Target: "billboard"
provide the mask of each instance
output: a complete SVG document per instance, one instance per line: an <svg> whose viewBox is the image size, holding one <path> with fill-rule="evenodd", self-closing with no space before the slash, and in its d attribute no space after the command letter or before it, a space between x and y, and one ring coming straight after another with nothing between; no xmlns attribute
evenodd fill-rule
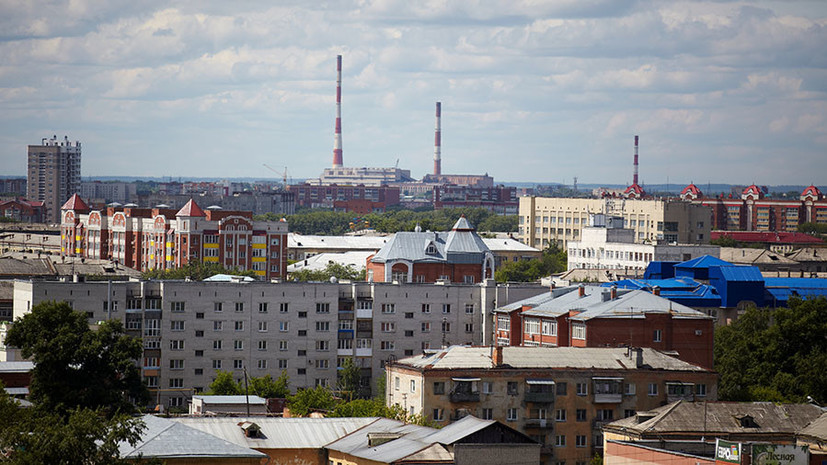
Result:
<svg viewBox="0 0 827 465"><path fill-rule="evenodd" d="M741 444L733 442L725 441L720 439L716 439L715 459L717 463L726 463L741 464Z"/></svg>
<svg viewBox="0 0 827 465"><path fill-rule="evenodd" d="M784 445L764 444L752 444L752 459L753 465L807 465L809 461L809 448L806 446Z"/></svg>

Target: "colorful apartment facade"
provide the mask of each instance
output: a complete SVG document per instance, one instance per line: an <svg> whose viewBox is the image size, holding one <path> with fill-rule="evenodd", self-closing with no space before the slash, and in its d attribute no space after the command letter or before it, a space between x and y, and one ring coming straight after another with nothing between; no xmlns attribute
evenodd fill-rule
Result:
<svg viewBox="0 0 827 465"><path fill-rule="evenodd" d="M61 239L61 256L114 260L125 266L143 271L174 269L196 261L220 264L229 269L253 270L260 279L282 278L286 275L287 225L286 221L270 222L253 221L251 212L228 211L217 209L202 209L192 200L179 210L161 207L139 208L135 206L109 207L104 210L93 210L76 193L62 206Z"/></svg>

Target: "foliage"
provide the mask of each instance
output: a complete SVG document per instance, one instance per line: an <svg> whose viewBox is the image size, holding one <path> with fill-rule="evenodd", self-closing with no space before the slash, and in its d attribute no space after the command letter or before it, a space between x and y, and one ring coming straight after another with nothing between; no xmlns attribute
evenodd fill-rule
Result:
<svg viewBox="0 0 827 465"><path fill-rule="evenodd" d="M726 236L722 236L717 239L710 240L710 245L716 245L724 247L750 248L763 249L767 247L764 244L759 242L741 242L734 239Z"/></svg>
<svg viewBox="0 0 827 465"><path fill-rule="evenodd" d="M418 223L423 230L448 231L463 214L478 231L517 232L517 215L501 216L482 208L455 208L449 209L418 211L402 209L370 214L362 216L352 213L312 210L300 212L287 217L290 231L303 234L341 235L351 230L369 227L383 233L394 233L400 231L413 231Z"/></svg>
<svg viewBox="0 0 827 465"><path fill-rule="evenodd" d="M256 273L252 270L241 271L234 269L227 269L218 263L210 262L193 261L182 267L165 270L150 270L142 273L142 279L153 279L168 280L189 278L198 281L202 280L217 274L226 274L230 275L256 277Z"/></svg>
<svg viewBox="0 0 827 465"><path fill-rule="evenodd" d="M290 273L290 278L296 281L329 281L332 276L340 280L364 281L366 274L365 269L357 270L352 267L336 263L331 262L322 270L301 270Z"/></svg>
<svg viewBox="0 0 827 465"><path fill-rule="evenodd" d="M148 392L141 379L140 372L134 361L142 356L141 340L127 336L120 321L112 320L101 323L97 330L90 329L85 314L73 310L67 303L44 302L33 307L32 311L16 321L7 335L6 343L19 348L23 357L29 358L35 363L30 386L30 399L47 411L52 411L62 415L74 408L102 409L110 419L119 413L134 413L137 409L132 400L143 406L149 399Z"/></svg>
<svg viewBox="0 0 827 465"><path fill-rule="evenodd" d="M603 465L603 458L600 454L596 453L595 453L594 457L590 460L589 465Z"/></svg>
<svg viewBox="0 0 827 465"><path fill-rule="evenodd" d="M312 389L308 388L298 390L296 394L288 397L288 406L292 415L299 416L305 416L314 411L329 411L334 409L337 405L337 401L331 390L323 386L319 385Z"/></svg>
<svg viewBox="0 0 827 465"><path fill-rule="evenodd" d="M340 402L329 415L331 417L383 417L421 426L438 427L440 426L425 416L417 414L411 415L406 412L402 406L394 405L389 407L385 405L382 398L375 397L371 399L356 399L349 402Z"/></svg>
<svg viewBox="0 0 827 465"><path fill-rule="evenodd" d="M714 350L716 370L720 373L719 398L730 401L806 402L808 395L821 404L827 402L827 345L827 299L820 297L806 300L791 297L788 308L750 308L732 324L716 330Z"/></svg>
<svg viewBox="0 0 827 465"><path fill-rule="evenodd" d="M531 282L552 274L561 272L567 270L567 254L565 250L559 248L554 244L543 251L542 257L538 259L528 260L524 260L506 263L495 272L495 277L498 282Z"/></svg>
<svg viewBox="0 0 827 465"><path fill-rule="evenodd" d="M0 450L6 453L0 458L0 462L12 464L64 464L68 465L125 464L136 462L119 459L118 446L124 442L136 444L144 427L140 419L123 413L106 419L106 412L102 409L76 408L68 410L62 415L38 406L34 408L22 408L0 388L0 440Z"/></svg>
<svg viewBox="0 0 827 465"><path fill-rule="evenodd" d="M349 394L349 398L352 399L354 394L358 395L361 375L361 369L355 364L351 358L347 358L343 363L339 374L338 385L338 390L347 392Z"/></svg>
<svg viewBox="0 0 827 465"><path fill-rule="evenodd" d="M814 223L810 222L806 222L799 225L797 229L799 233L800 232L809 234L814 235L823 235L827 234L827 224Z"/></svg>
<svg viewBox="0 0 827 465"><path fill-rule="evenodd" d="M248 381L248 386L249 394L258 396L264 398L286 398L289 394L289 378L285 370L281 374L275 381L270 374L262 377L251 377ZM245 389L243 381L237 383L233 377L232 372L228 371L216 370L216 377L209 387L208 395L245 395Z"/></svg>

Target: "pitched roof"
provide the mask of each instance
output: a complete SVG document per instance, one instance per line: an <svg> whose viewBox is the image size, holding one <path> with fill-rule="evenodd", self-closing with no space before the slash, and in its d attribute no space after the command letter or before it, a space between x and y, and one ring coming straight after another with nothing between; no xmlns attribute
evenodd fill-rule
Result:
<svg viewBox="0 0 827 465"><path fill-rule="evenodd" d="M728 266L732 264L711 255L704 255L687 261L676 264L673 268L682 268L686 269L695 268L708 268L711 266Z"/></svg>
<svg viewBox="0 0 827 465"><path fill-rule="evenodd" d="M630 358L626 348L537 347L502 346L503 366L518 369L599 369L621 371L636 369L636 359ZM492 347L452 346L434 353L401 359L396 363L418 369L476 369L485 370L495 368L492 358ZM688 363L651 348L643 348L641 353L643 360L643 364L657 370L684 371L710 371L699 366Z"/></svg>
<svg viewBox="0 0 827 465"><path fill-rule="evenodd" d="M822 413L820 408L809 404L779 404L768 402L690 402L679 401L657 408L649 412L640 412L635 416L616 421L603 428L614 430L619 429L649 436L657 436L673 433L702 433L709 437L713 437L718 434L795 433L802 430L807 424L819 417ZM743 427L740 420L747 416L753 419L757 427ZM639 421L652 415L649 420Z"/></svg>
<svg viewBox="0 0 827 465"><path fill-rule="evenodd" d="M67 200L61 208L61 210L87 211L89 211L89 207L77 193L75 193Z"/></svg>
<svg viewBox="0 0 827 465"><path fill-rule="evenodd" d="M805 197L809 195L815 197L815 198L820 200L822 198L822 194L820 190L815 186L811 185L806 188L802 191L801 197Z"/></svg>
<svg viewBox="0 0 827 465"><path fill-rule="evenodd" d="M450 232L398 232L375 254L371 261L377 263L382 263L395 260L404 260L421 263L438 263L442 262L455 263L482 263L485 255L492 253L485 243L464 218L460 218ZM470 229L463 229L467 223Z"/></svg>
<svg viewBox="0 0 827 465"><path fill-rule="evenodd" d="M827 441L827 412L823 412L818 418L814 420L801 430L799 434L806 437L817 439L823 441Z"/></svg>
<svg viewBox="0 0 827 465"><path fill-rule="evenodd" d="M458 231L461 230L473 231L475 229L463 214L456 222L452 228L452 230Z"/></svg>
<svg viewBox="0 0 827 465"><path fill-rule="evenodd" d="M746 248L722 247L720 250L720 258L726 261L737 264L763 264L786 265L794 265L796 262L779 254L764 249Z"/></svg>
<svg viewBox="0 0 827 465"><path fill-rule="evenodd" d="M206 216L205 212L199 207L193 199L191 199L176 213L176 217L180 216L183 217L202 217Z"/></svg>
<svg viewBox="0 0 827 465"><path fill-rule="evenodd" d="M199 430L174 421L145 414L142 418L146 428L142 433L138 443L133 446L124 442L119 445L120 455L124 458L226 458L266 458L266 454L259 452L248 447L235 444Z"/></svg>

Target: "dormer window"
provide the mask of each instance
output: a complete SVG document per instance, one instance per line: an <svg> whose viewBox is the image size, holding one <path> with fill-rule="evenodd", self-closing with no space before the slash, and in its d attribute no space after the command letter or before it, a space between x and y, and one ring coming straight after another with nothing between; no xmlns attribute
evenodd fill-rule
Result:
<svg viewBox="0 0 827 465"><path fill-rule="evenodd" d="M429 254L435 254L436 252L436 248L433 244L429 244L431 245L428 245L426 253Z"/></svg>
<svg viewBox="0 0 827 465"><path fill-rule="evenodd" d="M755 421L753 417L749 415L746 415L742 417L736 417L738 420L742 428L758 428L759 426Z"/></svg>

